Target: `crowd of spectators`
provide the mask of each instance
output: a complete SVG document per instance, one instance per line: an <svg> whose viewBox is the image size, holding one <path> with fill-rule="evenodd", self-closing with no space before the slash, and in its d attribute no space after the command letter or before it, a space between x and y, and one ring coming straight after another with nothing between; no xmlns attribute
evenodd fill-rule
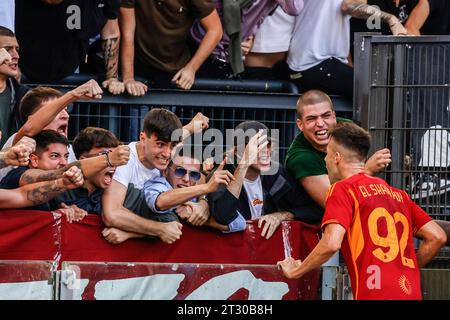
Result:
<svg viewBox="0 0 450 320"><path fill-rule="evenodd" d="M449 2L445 0L215 0L156 0L18 0L0 2L0 127L2 134L0 145L0 208L30 208L48 211L59 210L71 222L81 221L87 214L100 214L106 226L102 233L107 242L118 244L135 237L157 237L170 244L182 237L183 223L215 229L223 233L238 232L246 229L248 220L258 220L261 236L269 239L283 221L299 220L311 224L319 224L323 217L327 191L330 186L325 159L330 132L338 123L349 120L336 118L329 94L339 94L351 100L353 96L352 40L354 31L365 31L368 19L379 19L382 33L397 35L441 34L450 33ZM240 123L234 131L243 133L246 139L236 139L229 150L224 150L222 160L211 167L190 150L185 138L209 128L209 119L199 112L185 127L174 113L165 109L154 108L146 114L138 141L123 145L112 132L102 128L88 127L79 132L70 145L67 135L70 116L66 106L80 99L101 99L105 91L114 94L145 95L149 87L177 87L186 91L195 86L196 77L230 79L292 80L303 93L297 104L297 126L301 131L291 144L285 162L277 163L271 158L273 140L268 129L262 122L250 121ZM50 86L75 73L103 74L101 83L91 80L64 94ZM385 169L391 160L389 149L381 149L366 161L364 169L369 176ZM20 83L24 81L45 85L31 89ZM441 226L448 231L448 223Z"/></svg>
<svg viewBox="0 0 450 320"><path fill-rule="evenodd" d="M17 189L46 180L59 179L73 166L82 170L84 177L82 188L63 192L55 199L39 204L40 209L69 211L81 218L88 213L101 214L106 225L103 236L116 244L132 237L157 236L170 244L181 237L183 220L195 226L209 226L226 233L245 230L246 220L259 219L263 236L270 237L282 221L295 219L314 224L321 221L329 182L324 162L328 132L336 123L329 94L338 93L351 100L353 96L352 40L355 31L375 31L396 35L444 34L449 30L448 1L430 0L262 0L249 1L197 0L188 2L177 0L153 1L127 0L18 0L1 2L0 10L0 103L1 145L10 157L14 150L26 149L27 160L11 161L0 170L0 188ZM246 160L238 162L229 159L210 173L200 159L182 153L173 157L174 147L187 136L208 128L208 118L199 113L184 128L176 115L164 109L154 109L147 114L139 140L124 147L111 132L101 128L87 128L78 133L72 146L66 138L70 116L66 106L79 99L102 99L103 89L113 94L144 95L149 87L177 87L187 90L193 87L197 75L207 78L236 79L290 79L305 93L299 100L297 124L301 132L295 139L287 153L286 166L277 163L277 170L268 174L264 173L272 165L270 132L264 124L253 121L241 123L235 130L253 131L254 137L227 151L228 158ZM21 83L23 79L38 83L55 83L77 72L104 75L102 84L92 80L64 94L48 85L31 89ZM378 150L367 162L368 173L372 174L384 168L390 161L389 149ZM173 132L183 130L179 140L173 141ZM136 76L146 79L145 83L137 80Z"/></svg>
<svg viewBox="0 0 450 320"><path fill-rule="evenodd" d="M397 35L450 34L449 3L444 0L246 0L239 1L209 0L182 1L178 0L145 1L135 0L4 0L0 6L0 25L15 32L20 50L20 63L17 52L10 51L12 61L20 66L14 78L34 83L57 83L66 77L75 73L101 74L103 87L113 94L127 93L134 96L144 95L149 87L177 87L188 90L195 84L196 77L220 79L289 79L297 84L300 90L320 89L329 94L341 94L352 100L353 69L352 64L353 40L355 32L378 32Z"/></svg>

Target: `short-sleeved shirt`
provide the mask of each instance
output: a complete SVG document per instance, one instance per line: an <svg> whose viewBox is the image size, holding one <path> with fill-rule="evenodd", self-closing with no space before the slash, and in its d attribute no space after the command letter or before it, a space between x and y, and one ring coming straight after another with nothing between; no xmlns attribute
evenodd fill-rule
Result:
<svg viewBox="0 0 450 320"><path fill-rule="evenodd" d="M385 300L389 299L414 300L421 299L420 273L414 249L413 235L425 224L432 220L425 212L412 201L404 191L391 187L384 180L361 173L331 185L328 194L322 227L332 223L337 223L345 228L346 233L342 243L341 250L350 274L354 299L370 299Z"/></svg>
<svg viewBox="0 0 450 320"><path fill-rule="evenodd" d="M1 181L0 184L0 189L15 189L20 187L19 183L21 176L30 168L26 167L17 167L9 172ZM50 211L50 207L48 203L45 203L31 207L24 208L24 209L31 210Z"/></svg>
<svg viewBox="0 0 450 320"><path fill-rule="evenodd" d="M117 168L113 177L114 180L120 183L127 188L130 183L133 183L135 188L142 190L145 182L160 176L161 174L159 170L155 168L154 169L150 169L144 166L139 159L136 147L137 142L132 142L129 144L130 150L130 157L128 163Z"/></svg>
<svg viewBox="0 0 450 320"><path fill-rule="evenodd" d="M342 13L341 8L342 0L304 0L304 8L296 18L292 37L286 61L292 71L304 71L309 69L332 57L347 65L348 60L350 31L349 16Z"/></svg>
<svg viewBox="0 0 450 320"><path fill-rule="evenodd" d="M158 1L138 0L121 0L121 6L127 8L135 8L136 29L135 30L135 53L139 60L154 68L168 72L176 72L187 64L190 58L190 53L186 41L191 27L195 19L201 19L209 15L215 8L213 0L162 0Z"/></svg>

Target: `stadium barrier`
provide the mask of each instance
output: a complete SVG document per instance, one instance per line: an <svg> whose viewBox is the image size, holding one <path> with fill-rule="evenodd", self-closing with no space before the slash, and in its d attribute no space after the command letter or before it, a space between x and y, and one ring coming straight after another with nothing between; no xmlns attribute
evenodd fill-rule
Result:
<svg viewBox="0 0 450 320"><path fill-rule="evenodd" d="M279 159L283 160L290 144L294 139L298 131L296 124L296 105L299 95L297 88L292 82L286 81L196 79L196 87L189 91L174 89L156 89L150 88L146 95L141 97L132 97L127 94L116 96L105 93L101 100L89 100L76 102L69 109L71 119L69 125L69 138L73 139L80 130L88 126L102 127L111 131L123 142L136 141L139 137L144 116L153 107L167 108L177 114L183 124L187 124L197 112L201 112L210 118L209 127L217 129L224 133L229 129L234 129L236 125L243 121L250 120L260 121L267 125L269 129L277 129L279 140ZM58 83L49 85L64 92L93 78L102 81L94 75L78 74L69 77ZM351 102L340 96L331 96L338 116L352 118L352 107ZM38 84L27 83L32 87Z"/></svg>
<svg viewBox="0 0 450 320"><path fill-rule="evenodd" d="M0 299L213 299L279 299L302 300L319 299L320 270L314 271L299 280L287 280L275 266L276 262L290 255L296 258L304 259L319 241L319 227L297 222L283 222L271 239L267 240L260 235L261 230L251 221L244 233L222 234L214 230L192 227L184 224L182 238L169 246L156 238L132 239L118 245L109 244L101 235L104 226L99 216L89 215L79 223L69 223L56 212L17 211L0 211Z"/></svg>

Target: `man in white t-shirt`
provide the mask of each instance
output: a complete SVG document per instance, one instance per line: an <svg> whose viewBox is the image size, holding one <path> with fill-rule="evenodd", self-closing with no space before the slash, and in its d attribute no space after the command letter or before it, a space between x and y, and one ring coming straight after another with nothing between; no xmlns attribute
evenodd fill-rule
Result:
<svg viewBox="0 0 450 320"><path fill-rule="evenodd" d="M123 206L128 186L131 182L135 188L142 190L145 182L160 176L162 171L166 169L171 159L172 150L180 141L172 141L172 135L175 130L183 128L179 118L172 112L165 109L156 108L148 112L144 119L143 130L140 134L140 141L129 143L131 154L127 165L117 168L111 185L105 192L102 199L102 217L104 222L108 227L130 232L151 236L157 236L167 243L172 243L180 238L182 225L178 221L162 222L146 219L128 210ZM199 112L183 130L190 135L194 132L194 122L201 122L202 126L195 126L204 129L208 127L208 119ZM201 201L202 214L209 214L207 201ZM103 234L109 234L108 229Z"/></svg>
<svg viewBox="0 0 450 320"><path fill-rule="evenodd" d="M353 69L348 59L350 52L350 18L354 17L362 19L367 19L371 17L378 18L384 22L388 22L394 35L404 35L408 32L395 17L365 3L361 0L304 0L304 9L296 18L295 25L287 59L290 70L290 77L299 87L303 91L314 89L322 90L328 94L340 94L349 99L353 100Z"/></svg>
<svg viewBox="0 0 450 320"><path fill-rule="evenodd" d="M291 39L295 22L295 16L288 15L279 5L276 10L265 18L261 25L255 34L253 42L250 51L245 57L244 63L246 68L244 78L259 79L273 79L284 78L286 66L285 62Z"/></svg>
<svg viewBox="0 0 450 320"><path fill-rule="evenodd" d="M350 29L349 21L351 16L343 14L341 10L342 0L304 0L304 9L296 18L293 35L288 53L287 62L289 66L291 80L298 85L300 90L318 89L330 94L341 94L352 100L353 96L353 69L348 64Z"/></svg>

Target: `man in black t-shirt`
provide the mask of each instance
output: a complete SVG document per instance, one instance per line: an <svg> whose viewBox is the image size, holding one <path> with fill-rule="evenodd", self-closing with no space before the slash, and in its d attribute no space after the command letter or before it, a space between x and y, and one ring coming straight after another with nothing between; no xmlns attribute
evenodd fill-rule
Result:
<svg viewBox="0 0 450 320"><path fill-rule="evenodd" d="M0 181L0 189L14 189L18 188L22 185L27 184L27 177L25 173L30 169L36 169L49 170L62 168L68 164L67 160L69 154L67 149L69 144L68 139L52 130L45 130L35 136L36 145L36 149L30 156L30 162L28 166L19 166L11 171ZM41 204L27 209L49 211L50 207L48 203Z"/></svg>
<svg viewBox="0 0 450 320"><path fill-rule="evenodd" d="M102 85L115 95L124 92L124 86L118 79L118 61L120 32L117 19L120 0L16 0L16 29L17 37L22 46L21 51L22 58L20 66L25 76L31 81L41 83L57 82L66 77L76 72L85 61L88 52L91 39L101 34L106 76L106 80Z"/></svg>

